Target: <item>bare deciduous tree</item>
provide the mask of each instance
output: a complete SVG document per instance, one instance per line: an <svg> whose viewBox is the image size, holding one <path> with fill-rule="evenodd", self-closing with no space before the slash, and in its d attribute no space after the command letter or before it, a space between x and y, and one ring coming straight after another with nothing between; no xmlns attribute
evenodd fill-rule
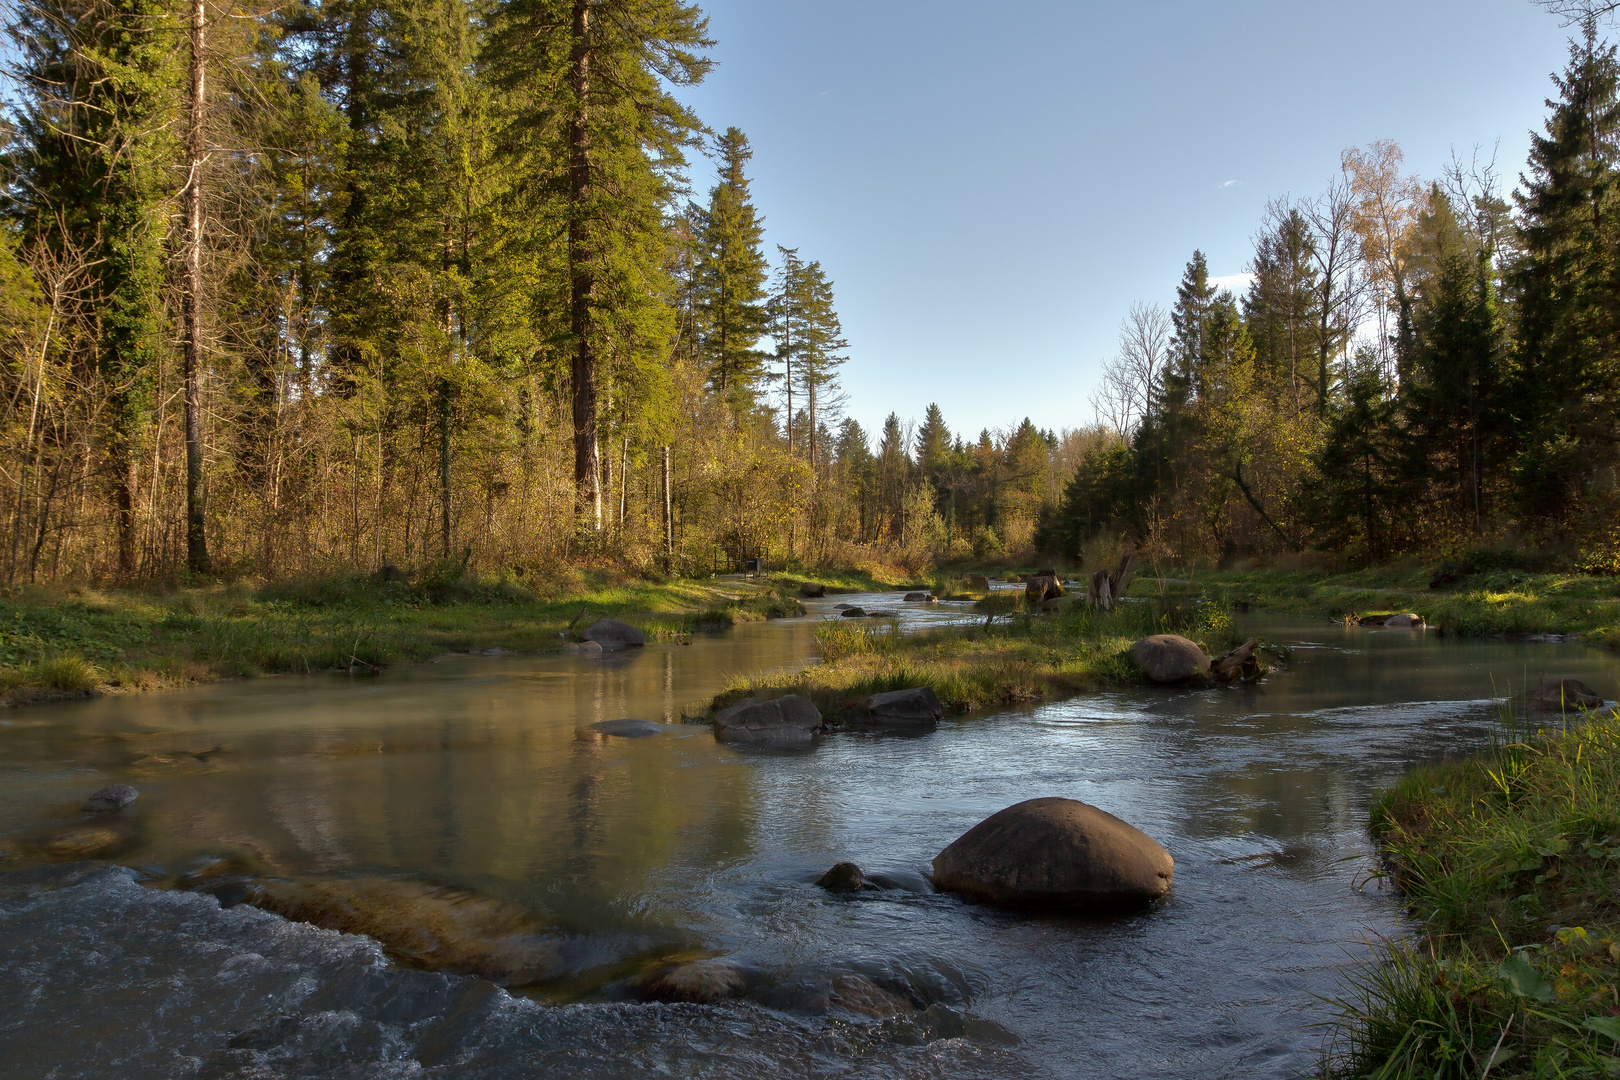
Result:
<svg viewBox="0 0 1620 1080"><path fill-rule="evenodd" d="M1139 302L1133 305L1120 327L1120 354L1105 363L1100 386L1093 394L1092 403L1097 417L1128 438L1143 422L1150 421L1163 390L1164 377L1169 360L1172 329L1168 316L1159 305Z"/></svg>

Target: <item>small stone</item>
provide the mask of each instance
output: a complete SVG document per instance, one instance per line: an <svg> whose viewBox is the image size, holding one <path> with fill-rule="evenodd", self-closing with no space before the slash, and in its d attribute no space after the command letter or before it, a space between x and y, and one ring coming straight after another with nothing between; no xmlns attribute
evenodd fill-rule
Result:
<svg viewBox="0 0 1620 1080"><path fill-rule="evenodd" d="M863 618L867 616L867 612L861 608L853 606L841 608L841 616L845 618Z"/></svg>
<svg viewBox="0 0 1620 1080"><path fill-rule="evenodd" d="M605 735L632 738L655 736L664 732L664 726L653 722L631 719L619 719L617 720L599 721L590 725L592 729Z"/></svg>
<svg viewBox="0 0 1620 1080"><path fill-rule="evenodd" d="M837 863L816 881L816 885L831 892L840 893L854 892L880 888L877 884L868 879L858 865L848 861Z"/></svg>
<svg viewBox="0 0 1620 1080"><path fill-rule="evenodd" d="M737 997L746 990L750 981L750 973L742 967L722 960L703 959L659 967L634 981L631 988L644 1000L673 1003L710 1004Z"/></svg>
<svg viewBox="0 0 1620 1080"><path fill-rule="evenodd" d="M115 812L132 803L138 798L139 792L133 787L127 784L114 784L102 788L91 795L84 806L85 811L101 813Z"/></svg>

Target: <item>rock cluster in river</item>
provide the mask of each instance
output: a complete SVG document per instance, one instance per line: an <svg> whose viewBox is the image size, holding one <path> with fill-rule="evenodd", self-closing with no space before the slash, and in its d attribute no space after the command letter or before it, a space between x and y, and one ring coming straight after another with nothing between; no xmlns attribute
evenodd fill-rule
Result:
<svg viewBox="0 0 1620 1080"><path fill-rule="evenodd" d="M771 699L745 698L719 711L714 717L714 732L718 740L731 743L776 746L809 746L824 727L821 713L809 699L799 695L789 695Z"/></svg>
<svg viewBox="0 0 1620 1080"><path fill-rule="evenodd" d="M1149 836L1125 822L1091 805L1067 798L1038 798L1019 803L988 817L944 849L933 861L935 886L978 901L1007 906L1051 908L1082 912L1103 912L1145 905L1164 896L1172 885L1174 862L1168 852Z"/></svg>

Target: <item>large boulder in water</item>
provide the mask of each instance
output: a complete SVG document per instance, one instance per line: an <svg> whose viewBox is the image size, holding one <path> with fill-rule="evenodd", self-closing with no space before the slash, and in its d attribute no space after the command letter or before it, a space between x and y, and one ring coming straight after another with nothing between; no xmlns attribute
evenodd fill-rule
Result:
<svg viewBox="0 0 1620 1080"><path fill-rule="evenodd" d="M800 695L788 695L774 699L744 698L716 714L714 721L715 736L721 742L775 746L808 746L823 728L821 713L810 700Z"/></svg>
<svg viewBox="0 0 1620 1080"><path fill-rule="evenodd" d="M1595 708L1604 702L1602 696L1578 679L1566 678L1548 681L1517 696L1514 701L1523 707L1537 711L1558 712Z"/></svg>
<svg viewBox="0 0 1620 1080"><path fill-rule="evenodd" d="M987 818L942 851L933 861L935 886L979 901L1001 905L1054 908L1083 912L1116 910L1144 905L1165 896L1172 884L1174 863L1168 852L1150 837L1125 822L1093 806L1066 798L1038 798L1014 805Z"/></svg>
<svg viewBox="0 0 1620 1080"><path fill-rule="evenodd" d="M1393 628L1424 629L1426 624L1423 617L1414 613L1400 613L1389 617L1382 622L1383 626Z"/></svg>
<svg viewBox="0 0 1620 1080"><path fill-rule="evenodd" d="M1182 636L1171 634L1158 634L1141 639L1132 646L1131 655L1134 662L1151 681L1165 684L1183 682L1208 673L1210 661L1197 644Z"/></svg>
<svg viewBox="0 0 1620 1080"><path fill-rule="evenodd" d="M626 623L612 619L601 619L594 623L584 631L583 636L587 641L594 642L606 647L645 646L646 638L642 631Z"/></svg>

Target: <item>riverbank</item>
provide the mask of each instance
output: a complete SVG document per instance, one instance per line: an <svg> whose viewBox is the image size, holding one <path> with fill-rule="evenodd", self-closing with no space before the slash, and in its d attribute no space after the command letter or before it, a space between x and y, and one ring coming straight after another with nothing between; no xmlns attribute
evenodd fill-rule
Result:
<svg viewBox="0 0 1620 1080"><path fill-rule="evenodd" d="M1270 569L1167 571L1190 587L1223 602L1279 613L1341 618L1351 615L1410 612L1422 615L1431 627L1461 636L1560 634L1579 636L1590 642L1620 649L1620 578L1577 574L1498 569L1456 575L1456 580L1431 589L1436 567L1374 567L1348 572ZM1147 596L1156 586L1146 576L1138 579L1132 592Z"/></svg>
<svg viewBox="0 0 1620 1080"><path fill-rule="evenodd" d="M105 693L158 689L225 678L338 669L367 673L453 651L553 652L598 618L617 617L636 624L653 640L674 640L698 629L803 613L795 594L804 575L655 581L604 572L564 571L536 580L424 575L413 581L354 576L265 585L245 584L157 589L15 588L0 596L0 704L11 705ZM850 591L875 587L867 578L829 573L815 579Z"/></svg>
<svg viewBox="0 0 1620 1080"><path fill-rule="evenodd" d="M1608 710L1560 731L1505 731L1496 747L1476 757L1414 770L1374 805L1371 828L1390 875L1425 934L1416 943L1393 943L1358 978L1323 1074L1333 1078L1480 1077L1614 1076L1620 1066L1620 715Z"/></svg>
<svg viewBox="0 0 1620 1080"><path fill-rule="evenodd" d="M1220 605L1165 605L1134 602L1105 615L1074 604L1046 616L1003 615L987 623L907 631L896 623L874 624L865 620L826 620L816 631L820 662L795 673L776 672L739 675L712 701L712 710L744 697L796 693L810 698L828 716L845 702L869 694L924 685L932 687L946 711L962 713L996 706L1028 704L1110 686L1139 685L1145 680L1128 655L1131 644L1152 633L1173 632L1193 638L1213 657L1239 642L1228 611Z"/></svg>

